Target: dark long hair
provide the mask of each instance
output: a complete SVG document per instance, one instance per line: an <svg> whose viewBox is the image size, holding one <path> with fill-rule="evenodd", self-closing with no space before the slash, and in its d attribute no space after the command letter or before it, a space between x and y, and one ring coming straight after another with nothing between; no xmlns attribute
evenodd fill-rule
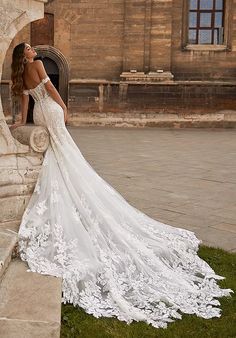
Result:
<svg viewBox="0 0 236 338"><path fill-rule="evenodd" d="M14 47L12 58L11 71L12 69L11 76L12 83L11 87L11 91L13 96L20 96L23 92L24 85L23 80L23 74L25 65L24 61L25 59L24 52L25 46L25 42L23 42Z"/></svg>

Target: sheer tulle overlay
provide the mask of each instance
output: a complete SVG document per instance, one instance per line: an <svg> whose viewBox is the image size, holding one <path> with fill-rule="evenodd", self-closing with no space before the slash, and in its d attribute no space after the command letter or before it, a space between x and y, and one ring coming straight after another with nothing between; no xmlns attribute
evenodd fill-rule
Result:
<svg viewBox="0 0 236 338"><path fill-rule="evenodd" d="M33 96L35 101L34 114L34 121L36 125L46 126L50 134L50 145L45 155L41 171L33 194L23 216L18 235L20 256L22 260L27 261L30 271L62 277L63 285L62 302L80 306L96 317L115 317L128 323L134 321L144 321L156 327L166 327L168 322L181 317L181 313L195 314L204 318L220 317L219 301L215 298L230 295L231 289L220 289L216 281L225 278L215 274L211 267L197 255L198 246L200 242L192 232L156 221L129 204L116 190L99 176L85 159L76 145L65 127L62 108L50 97L44 85L48 77L35 88L24 92Z"/></svg>

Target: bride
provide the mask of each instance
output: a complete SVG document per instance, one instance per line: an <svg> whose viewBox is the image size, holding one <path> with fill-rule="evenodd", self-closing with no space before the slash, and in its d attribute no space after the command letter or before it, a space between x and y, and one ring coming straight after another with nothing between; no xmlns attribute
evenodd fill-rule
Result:
<svg viewBox="0 0 236 338"><path fill-rule="evenodd" d="M156 327L166 327L169 322L181 317L181 313L193 314L205 318L219 317L220 313L218 297L229 296L232 290L219 288L217 280L225 278L215 274L210 266L197 255L199 241L193 232L165 224L153 219L129 204L115 189L99 176L85 159L66 129L67 108L46 73L42 61L33 59L37 54L29 44L21 43L14 48L12 59L12 93L22 98L22 119L10 127L15 128L26 123L29 94L34 98L34 124L46 127L50 135L50 145L45 154L41 170L32 196L23 216L18 235L20 258L27 262L31 271L54 276L62 277L62 302L82 307L86 312L95 316L115 317L130 324L133 320L147 322Z"/></svg>

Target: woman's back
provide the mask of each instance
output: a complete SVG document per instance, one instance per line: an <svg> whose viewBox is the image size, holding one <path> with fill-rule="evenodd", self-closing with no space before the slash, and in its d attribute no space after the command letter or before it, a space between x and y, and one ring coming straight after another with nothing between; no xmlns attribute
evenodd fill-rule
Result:
<svg viewBox="0 0 236 338"><path fill-rule="evenodd" d="M37 60L30 63L28 62L25 66L25 68L23 74L23 80L25 89L31 89L36 87L41 81L41 80L38 73L37 66L38 61Z"/></svg>

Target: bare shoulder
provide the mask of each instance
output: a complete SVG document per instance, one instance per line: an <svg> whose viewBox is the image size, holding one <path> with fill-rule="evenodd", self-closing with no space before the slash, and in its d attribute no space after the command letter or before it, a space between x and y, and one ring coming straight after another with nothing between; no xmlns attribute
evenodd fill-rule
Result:
<svg viewBox="0 0 236 338"><path fill-rule="evenodd" d="M32 63L36 66L34 67L42 67L43 66L43 62L40 60L36 60Z"/></svg>
<svg viewBox="0 0 236 338"><path fill-rule="evenodd" d="M45 70L43 62L40 60L36 60L33 62L33 66L37 72L39 74L40 78L44 78L46 75L46 70Z"/></svg>
<svg viewBox="0 0 236 338"><path fill-rule="evenodd" d="M44 68L43 62L40 60L36 60L31 63L27 64L29 70L32 71L33 69L37 71L43 70Z"/></svg>

